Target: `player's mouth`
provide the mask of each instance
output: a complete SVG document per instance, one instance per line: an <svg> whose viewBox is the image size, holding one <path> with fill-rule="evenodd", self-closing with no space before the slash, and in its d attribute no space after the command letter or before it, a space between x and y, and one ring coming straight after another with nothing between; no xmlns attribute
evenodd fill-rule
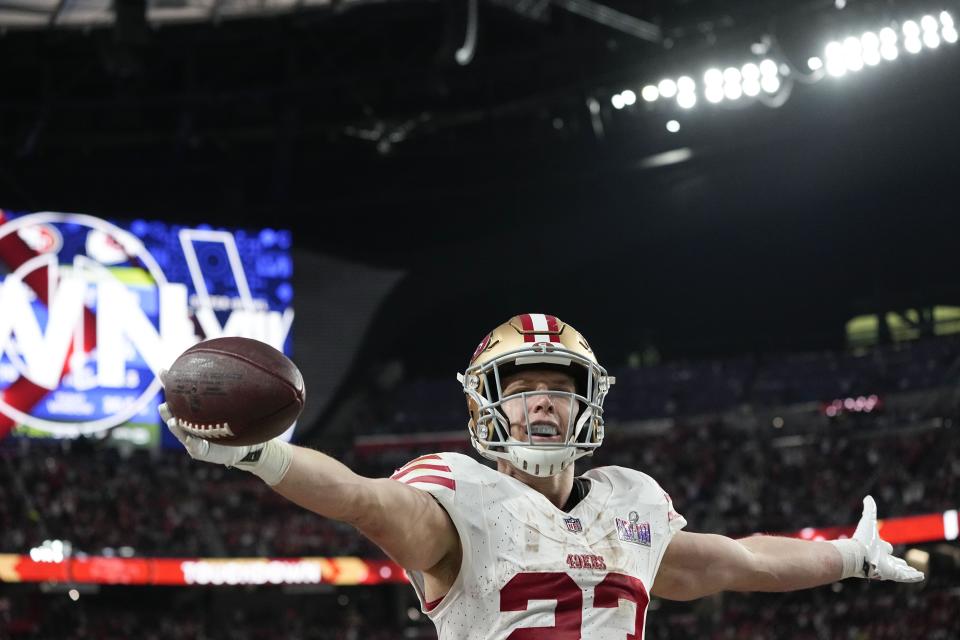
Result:
<svg viewBox="0 0 960 640"><path fill-rule="evenodd" d="M532 442L562 442L562 435L558 425L547 422L539 422L531 425L529 429L530 438Z"/></svg>

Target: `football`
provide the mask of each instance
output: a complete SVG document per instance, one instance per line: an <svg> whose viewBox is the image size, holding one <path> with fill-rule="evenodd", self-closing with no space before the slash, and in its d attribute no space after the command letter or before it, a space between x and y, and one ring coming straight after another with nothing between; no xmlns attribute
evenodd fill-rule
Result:
<svg viewBox="0 0 960 640"><path fill-rule="evenodd" d="M238 446L262 443L282 433L299 417L305 403L305 386L300 370L285 354L265 343L254 339L238 337L224 337L203 341L184 351L167 370L164 379L166 403L182 429L191 435L224 445Z"/></svg>

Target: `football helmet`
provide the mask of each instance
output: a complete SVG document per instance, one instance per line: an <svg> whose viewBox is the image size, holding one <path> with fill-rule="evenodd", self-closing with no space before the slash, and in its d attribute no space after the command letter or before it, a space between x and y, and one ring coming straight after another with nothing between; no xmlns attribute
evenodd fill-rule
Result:
<svg viewBox="0 0 960 640"><path fill-rule="evenodd" d="M559 473L580 457L592 454L602 443L604 435L603 402L614 380L599 364L588 342L577 330L553 316L542 314L521 314L513 317L490 332L476 348L465 371L457 376L465 392L469 415L468 428L473 446L484 457L491 460L505 459L519 469L534 476L545 477ZM534 441L527 407L527 396L549 395L554 402L570 401L569 418L564 437L560 442ZM558 390L521 392L503 396L503 380L519 368L557 370L570 374L575 382L575 392ZM504 404L518 399L524 410L525 440L513 438Z"/></svg>

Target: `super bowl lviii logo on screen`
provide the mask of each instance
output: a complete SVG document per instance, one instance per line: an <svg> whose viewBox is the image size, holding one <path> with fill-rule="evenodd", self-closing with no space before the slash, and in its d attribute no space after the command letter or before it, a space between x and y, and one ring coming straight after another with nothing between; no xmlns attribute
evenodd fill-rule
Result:
<svg viewBox="0 0 960 640"><path fill-rule="evenodd" d="M19 214L0 212L0 438L11 433L66 437L137 427L156 438L161 385L158 376L184 350L200 340L224 336L241 336L259 339L290 355L293 308L291 240L289 231L215 229L202 225L193 228L152 221L112 222L89 215L49 212Z"/></svg>

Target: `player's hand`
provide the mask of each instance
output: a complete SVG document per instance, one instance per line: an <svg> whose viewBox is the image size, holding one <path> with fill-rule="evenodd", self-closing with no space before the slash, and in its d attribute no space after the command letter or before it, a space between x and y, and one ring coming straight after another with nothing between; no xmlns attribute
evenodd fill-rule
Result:
<svg viewBox="0 0 960 640"><path fill-rule="evenodd" d="M161 403L157 409L169 429L173 434L184 446L191 458L202 461L223 464L229 466L234 466L249 454L252 446L228 446L212 443L207 440L190 435L179 426L177 418L173 415L166 403Z"/></svg>
<svg viewBox="0 0 960 640"><path fill-rule="evenodd" d="M179 426L177 418L173 415L167 403L161 403L158 408L159 414L173 435L183 444L191 458L202 461L233 466L249 454L252 447L248 446L235 447L218 444L190 435ZM162 370L159 375L161 384L165 384L165 378L166 370Z"/></svg>
<svg viewBox="0 0 960 640"><path fill-rule="evenodd" d="M865 551L864 560L861 577L869 579L890 580L898 582L918 582L924 579L924 574L909 566L903 559L892 555L893 548L890 543L880 538L877 523L877 508L874 499L869 495L864 498L862 515L852 539L864 545Z"/></svg>

